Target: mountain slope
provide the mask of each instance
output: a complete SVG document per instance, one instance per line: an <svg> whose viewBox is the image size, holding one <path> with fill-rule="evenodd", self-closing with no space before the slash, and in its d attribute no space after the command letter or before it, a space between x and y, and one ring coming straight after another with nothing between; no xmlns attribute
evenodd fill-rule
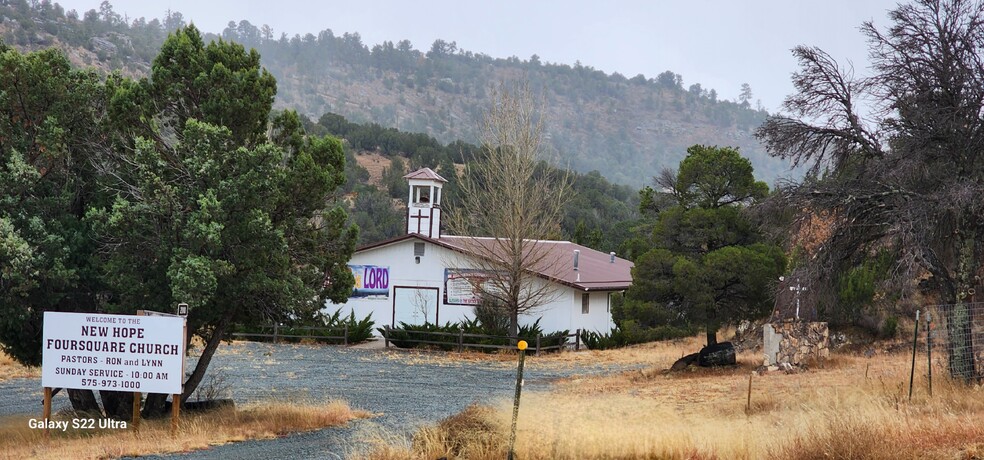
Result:
<svg viewBox="0 0 984 460"><path fill-rule="evenodd" d="M329 110L357 122L374 122L404 131L428 133L444 143L459 140L476 143L490 85L527 80L543 99L548 143L555 151L555 164L568 165L581 172L597 170L612 181L640 187L664 167L674 167L693 143L737 146L754 164L757 176L771 183L777 177L790 175L784 162L766 156L751 132L769 114L750 108L748 101L738 103L719 99L716 92L694 84L684 89L682 77L669 71L652 78L608 75L589 66L541 63L538 57L498 59L457 48L454 42L436 40L425 54L407 41L366 46L357 33L336 35L329 30L314 34L274 37L271 29L241 21L210 37L233 40L260 51L264 65L278 78L277 107L295 109L315 120ZM161 19L125 21L107 3L98 11L66 12L56 4L13 0L0 4L0 38L23 50L59 45L79 64L136 75L145 73L167 31L185 24L179 12Z"/></svg>
<svg viewBox="0 0 984 460"><path fill-rule="evenodd" d="M354 33L335 37L327 30L317 37L265 40L239 31L252 27L242 21L236 29L227 28L223 36L255 46L263 55L265 63L281 84L278 103L314 117L329 110L354 121L370 121L408 131L425 132L446 143L457 139L476 142L490 85L528 80L543 101L548 141L556 150L558 164L568 164L578 171L598 170L612 181L642 186L665 166L675 166L684 157L686 148L696 143L737 146L752 160L759 177L771 182L778 176L788 175L785 163L767 156L751 133L769 114L729 101L717 100L716 93L694 85L684 91L681 77L668 71L653 79L607 75L588 66L544 64L537 60L499 59L456 49L453 45L438 40L426 54L416 50L406 42L396 45L388 42L368 49Z"/></svg>

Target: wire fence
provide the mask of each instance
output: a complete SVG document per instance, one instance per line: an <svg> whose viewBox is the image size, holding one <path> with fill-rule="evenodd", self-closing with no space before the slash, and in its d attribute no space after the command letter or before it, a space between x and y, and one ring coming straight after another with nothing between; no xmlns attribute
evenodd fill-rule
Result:
<svg viewBox="0 0 984 460"><path fill-rule="evenodd" d="M913 343L914 358L921 347L928 356L930 367L929 372L943 372L950 377L967 382L979 382L984 380L984 302L933 305L925 307L918 312L912 331L902 331L903 336L908 335L915 339Z"/></svg>

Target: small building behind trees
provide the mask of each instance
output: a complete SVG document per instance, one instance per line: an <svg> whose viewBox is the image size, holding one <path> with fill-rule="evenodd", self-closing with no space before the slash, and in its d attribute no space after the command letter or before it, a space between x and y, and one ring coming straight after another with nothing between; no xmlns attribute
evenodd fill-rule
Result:
<svg viewBox="0 0 984 460"><path fill-rule="evenodd" d="M407 211L407 233L398 237L366 245L357 249L348 264L355 278L355 286L349 300L341 305L343 315L353 311L358 318L371 314L377 325L398 327L401 323L412 324L457 322L475 317L475 307L483 302L483 292L495 291L488 286L496 275L489 270L490 263L478 259L494 257L498 240L484 237L444 235L442 231L442 187L447 181L428 167L405 175L410 184ZM528 271L532 281L524 285L543 292L542 303L521 314L520 323L529 324L539 320L541 329L546 332L577 329L606 332L614 326L610 311L610 293L623 291L631 285L633 262L567 241L527 240L531 252L537 252L538 262ZM339 305L328 303L325 308L334 311Z"/></svg>

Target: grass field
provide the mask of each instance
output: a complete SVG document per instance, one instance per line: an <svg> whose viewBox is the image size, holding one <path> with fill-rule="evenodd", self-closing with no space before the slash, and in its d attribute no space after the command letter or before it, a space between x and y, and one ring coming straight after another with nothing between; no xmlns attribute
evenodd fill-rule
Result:
<svg viewBox="0 0 984 460"><path fill-rule="evenodd" d="M179 437L170 437L170 419L142 421L138 437L131 430L113 429L80 430L70 428L66 431L52 430L50 441L44 442L42 430L29 428L29 416L0 418L0 458L22 459L29 458L52 459L100 459L191 451L221 444L249 439L267 439L293 432L307 431L342 425L353 419L369 417L368 413L352 410L345 403L333 402L325 404L277 403L258 405L241 409L225 409L204 414L182 416ZM54 420L72 420L71 416L55 416Z"/></svg>
<svg viewBox="0 0 984 460"><path fill-rule="evenodd" d="M519 418L516 452L520 459L894 459L906 458L959 459L984 459L984 388L960 385L942 379L943 369L934 369L934 396L927 395L925 355L916 367L917 384L912 402L907 399L911 354L876 353L871 357L842 354L795 373L754 373L762 358L753 352L739 355L739 366L728 369L703 369L672 374L665 371L675 359L700 347L695 339L646 345L621 350L560 355L543 359L556 361L592 359L647 363L644 369L609 376L575 379L564 382L548 393L524 393ZM505 458L512 401L503 401L492 407L477 405L436 425L420 430L410 440L380 434L367 458L373 460L456 458L477 460ZM753 393L748 404L749 376Z"/></svg>
<svg viewBox="0 0 984 460"><path fill-rule="evenodd" d="M41 372L40 367L29 367L21 365L8 355L2 351L0 351L0 381L16 378L39 377Z"/></svg>

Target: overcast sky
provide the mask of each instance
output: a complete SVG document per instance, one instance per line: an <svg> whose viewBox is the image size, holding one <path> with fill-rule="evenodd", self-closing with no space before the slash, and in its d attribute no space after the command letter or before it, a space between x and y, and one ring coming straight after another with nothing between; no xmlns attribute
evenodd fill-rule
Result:
<svg viewBox="0 0 984 460"><path fill-rule="evenodd" d="M178 11L202 30L218 33L230 22L245 19L257 26L271 25L276 36L313 33L330 28L336 35L358 31L366 45L409 39L418 50L427 51L436 38L457 42L459 48L496 57L516 56L525 60L535 53L545 62L572 64L579 60L583 65L631 77L641 73L651 78L668 69L683 76L685 87L695 83L717 90L720 98L735 99L742 83L749 83L755 96L771 112L778 110L784 96L793 90L788 78L797 67L788 50L797 45L819 46L842 62L853 61L858 74L866 73L867 46L857 27L867 19L885 27L887 11L897 5L895 0L763 0L617 1L613 2L509 0L479 2L440 0L397 1L361 0L311 2L296 0L257 1L253 0L111 0L116 12L133 18L161 18L166 10ZM98 9L101 0L57 0L67 10Z"/></svg>

